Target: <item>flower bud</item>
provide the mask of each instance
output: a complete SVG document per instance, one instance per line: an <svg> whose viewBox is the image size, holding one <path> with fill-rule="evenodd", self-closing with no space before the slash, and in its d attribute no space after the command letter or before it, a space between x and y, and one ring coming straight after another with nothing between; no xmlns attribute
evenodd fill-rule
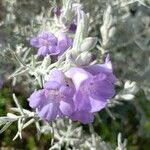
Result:
<svg viewBox="0 0 150 150"><path fill-rule="evenodd" d="M90 51L93 47L94 49L94 45L95 46L97 42L97 38L95 37L89 37L85 39L84 39L81 45L80 51L82 52L85 51Z"/></svg>
<svg viewBox="0 0 150 150"><path fill-rule="evenodd" d="M80 66L87 65L91 62L92 54L89 52L86 51L82 53L77 57L76 62L76 64Z"/></svg>
<svg viewBox="0 0 150 150"><path fill-rule="evenodd" d="M59 7L55 7L53 11L54 11L54 14L58 17L60 17L61 13L61 8Z"/></svg>

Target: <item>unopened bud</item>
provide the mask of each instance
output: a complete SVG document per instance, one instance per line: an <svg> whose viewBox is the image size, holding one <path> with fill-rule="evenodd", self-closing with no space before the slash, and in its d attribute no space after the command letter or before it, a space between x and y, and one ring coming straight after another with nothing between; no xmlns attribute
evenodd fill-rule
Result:
<svg viewBox="0 0 150 150"><path fill-rule="evenodd" d="M76 64L80 66L87 65L91 62L92 54L91 53L86 51L86 52L81 53L77 58L76 60Z"/></svg>
<svg viewBox="0 0 150 150"><path fill-rule="evenodd" d="M95 47L95 46L97 42L97 38L95 37L89 37L85 39L84 39L81 45L80 51L84 52L82 51L88 51Z"/></svg>

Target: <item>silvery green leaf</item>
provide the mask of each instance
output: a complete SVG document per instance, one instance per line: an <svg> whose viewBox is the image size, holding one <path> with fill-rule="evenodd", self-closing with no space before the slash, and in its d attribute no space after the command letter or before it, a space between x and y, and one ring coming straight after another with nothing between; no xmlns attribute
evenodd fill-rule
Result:
<svg viewBox="0 0 150 150"><path fill-rule="evenodd" d="M0 134L4 132L12 123L13 122L7 122L0 131Z"/></svg>
<svg viewBox="0 0 150 150"><path fill-rule="evenodd" d="M34 68L36 67L36 63L35 56L33 54L31 57L31 68L35 69ZM32 69L32 71L33 71L33 70Z"/></svg>
<svg viewBox="0 0 150 150"><path fill-rule="evenodd" d="M36 79L38 82L38 83L40 86L41 88L43 85L43 83L42 76L41 76L36 73L34 74L36 78Z"/></svg>
<svg viewBox="0 0 150 150"><path fill-rule="evenodd" d="M41 136L42 131L40 125L38 121L35 121L35 123L37 131L37 137L39 141Z"/></svg>
<svg viewBox="0 0 150 150"><path fill-rule="evenodd" d="M80 20L79 25L78 23L77 29L73 43L73 48L76 50L78 50L81 43L81 39L82 41L81 36L81 35L83 31L82 27L83 21L84 20Z"/></svg>
<svg viewBox="0 0 150 150"><path fill-rule="evenodd" d="M118 135L118 148L117 146L116 150L126 150L127 148L126 149L127 143L127 139L125 139L122 143L122 136L120 132Z"/></svg>
<svg viewBox="0 0 150 150"><path fill-rule="evenodd" d="M86 14L85 15L83 11L82 15L83 19L82 29L83 31L82 35L82 39L84 39L88 36L89 30L89 22L90 24L89 14L88 13Z"/></svg>
<svg viewBox="0 0 150 150"><path fill-rule="evenodd" d="M101 45L102 43L102 46L106 47L106 48L110 46L111 43L110 42L111 39L114 35L116 31L115 22L116 24L116 18L114 15L113 17L112 10L113 12L112 7L111 5L108 5L104 13L103 18L103 24L100 29L102 38Z"/></svg>
<svg viewBox="0 0 150 150"><path fill-rule="evenodd" d="M25 64L22 59L16 52L12 51L11 52L11 53L17 61L18 62L20 66L25 66Z"/></svg>
<svg viewBox="0 0 150 150"><path fill-rule="evenodd" d="M18 119L18 133L21 140L22 138L22 133L21 133L23 125L22 119L20 119L22 118Z"/></svg>
<svg viewBox="0 0 150 150"><path fill-rule="evenodd" d="M61 9L63 9L62 13L60 17L60 21L64 26L68 26L72 21L74 17L75 14L74 13L72 10L72 1L70 0L66 0L68 1L64 1L63 4L63 8Z"/></svg>
<svg viewBox="0 0 150 150"><path fill-rule="evenodd" d="M20 112L20 113L23 117L24 115L23 109L18 100L15 94L13 94L13 99Z"/></svg>
<svg viewBox="0 0 150 150"><path fill-rule="evenodd" d="M19 73L20 71L24 70L24 65L23 67L19 67L13 74L11 74L9 78L15 77L14 76L14 75Z"/></svg>
<svg viewBox="0 0 150 150"><path fill-rule="evenodd" d="M26 50L22 58L24 62L25 60L26 62L26 60L30 53L31 49L29 48L28 50L26 47Z"/></svg>
<svg viewBox="0 0 150 150"><path fill-rule="evenodd" d="M113 120L116 120L116 118L113 113L112 113L108 107L104 108L106 109L106 111Z"/></svg>
<svg viewBox="0 0 150 150"><path fill-rule="evenodd" d="M139 46L139 48L145 51L149 51L150 49L150 37L149 39L150 35L150 19L148 14L146 15L143 14L143 11L141 14L137 16L137 21L136 19L134 25L133 23L133 28L136 35L140 35L135 39L135 43ZM140 24L137 23L140 21Z"/></svg>
<svg viewBox="0 0 150 150"><path fill-rule="evenodd" d="M78 50L80 49L81 41L82 43L83 39L85 39L88 33L88 25L89 23L87 15L83 13L83 15L80 21L79 22L78 27L77 25L77 30L75 36L73 44L73 49Z"/></svg>
<svg viewBox="0 0 150 150"><path fill-rule="evenodd" d="M27 127L33 123L36 122L35 118L31 118L30 120L25 123L25 118L19 118L18 121L18 131L13 139L14 140L16 140L18 137L18 135L21 139L22 137L22 133L21 133L23 129ZM30 115L29 117L31 117Z"/></svg>
<svg viewBox="0 0 150 150"><path fill-rule="evenodd" d="M44 59L41 65L41 67L44 71L45 68L46 70L47 68L51 63L51 59L49 55L48 54L45 58L44 56Z"/></svg>
<svg viewBox="0 0 150 150"><path fill-rule="evenodd" d="M23 125L19 127L19 128L23 129L30 125L31 124L35 122L35 119L33 118L31 119L27 122L25 124L21 124ZM20 137L21 135L19 134L22 134L18 131L13 139L13 141L17 139L19 135Z"/></svg>
<svg viewBox="0 0 150 150"><path fill-rule="evenodd" d="M22 109L23 113L28 116L34 116L35 113L30 111L26 109ZM16 112L20 112L20 109L16 107L12 107L11 110Z"/></svg>
<svg viewBox="0 0 150 150"><path fill-rule="evenodd" d="M107 103L108 108L111 107L115 107L117 105L123 105L123 104L120 100L119 102L120 97L118 97L118 95L112 100L108 101L108 105ZM116 97L117 97L117 98L116 99Z"/></svg>
<svg viewBox="0 0 150 150"><path fill-rule="evenodd" d="M18 119L20 117L16 115L11 113L7 113L7 117L14 119Z"/></svg>
<svg viewBox="0 0 150 150"><path fill-rule="evenodd" d="M97 38L95 37L87 37L89 38L85 38L82 42L80 48L81 46L80 50L81 52L84 51L89 51L94 48L97 42Z"/></svg>
<svg viewBox="0 0 150 150"><path fill-rule="evenodd" d="M150 8L150 1L148 0L137 0L140 4L148 8Z"/></svg>
<svg viewBox="0 0 150 150"><path fill-rule="evenodd" d="M17 139L19 135L18 131L13 139L13 141Z"/></svg>
<svg viewBox="0 0 150 150"><path fill-rule="evenodd" d="M21 76L27 73L29 70L28 68L24 69L23 67L23 69L19 71L20 70L18 70L9 77L10 78L11 78L14 77L12 78L19 76Z"/></svg>
<svg viewBox="0 0 150 150"><path fill-rule="evenodd" d="M24 124L22 128L23 129L30 125L31 124L35 122L35 120L36 119L32 118Z"/></svg>
<svg viewBox="0 0 150 150"><path fill-rule="evenodd" d="M12 122L18 119L14 118L6 117L0 117L0 126L7 123L8 122Z"/></svg>
<svg viewBox="0 0 150 150"><path fill-rule="evenodd" d="M99 143L99 146L97 143L97 148L95 149L99 149L98 148L102 150L113 150L111 146L107 143L103 141Z"/></svg>
<svg viewBox="0 0 150 150"><path fill-rule="evenodd" d="M12 58L11 54L9 50L5 50L1 52L0 53L0 62L7 63L11 63L9 62L13 63L12 62L14 63L12 59Z"/></svg>
<svg viewBox="0 0 150 150"><path fill-rule="evenodd" d="M119 98L123 98L125 100L130 100L134 99L135 96L131 94L124 94L119 96L121 97Z"/></svg>
<svg viewBox="0 0 150 150"><path fill-rule="evenodd" d="M136 82L126 81L124 85L124 89L129 91L130 93L134 93L134 94L138 92L139 90L138 86L137 88L137 83Z"/></svg>

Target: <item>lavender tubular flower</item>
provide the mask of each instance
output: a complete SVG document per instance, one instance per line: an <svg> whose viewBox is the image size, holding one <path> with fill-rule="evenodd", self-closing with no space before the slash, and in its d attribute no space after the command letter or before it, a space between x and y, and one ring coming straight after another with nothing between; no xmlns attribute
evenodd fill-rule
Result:
<svg viewBox="0 0 150 150"><path fill-rule="evenodd" d="M59 52L59 56L63 54L68 48L72 46L73 43L71 39L64 33L59 33L58 38L57 48Z"/></svg>
<svg viewBox="0 0 150 150"><path fill-rule="evenodd" d="M56 48L57 46L57 39L54 34L48 32L44 32L38 35L38 36L31 39L30 44L35 47L38 48L38 55L46 56L48 54L55 55L59 53Z"/></svg>
<svg viewBox="0 0 150 150"><path fill-rule="evenodd" d="M44 89L40 90L37 91L32 94L28 100L29 100L29 103L30 107L39 109L38 110L38 116L45 120L50 121L54 120L56 117L60 117L69 116L74 112L74 108L73 97L75 90L73 83L71 81L64 78L64 74L60 71L58 70L54 70L56 71L53 71L50 77L49 81L47 81L44 85Z"/></svg>
<svg viewBox="0 0 150 150"><path fill-rule="evenodd" d="M72 79L74 84L76 88L76 92L74 97L75 111L72 116L73 120L79 120L83 123L88 123L93 121L93 115L92 113L99 111L105 107L108 99L113 97L115 93L114 87L115 77L113 74L112 70L111 63L108 57L107 56L105 64L101 64L89 66L84 68L75 67L70 69L66 74L68 77ZM85 114L86 119L82 116L84 115L79 113L82 112L86 112Z"/></svg>
<svg viewBox="0 0 150 150"><path fill-rule="evenodd" d="M108 99L112 98L115 94L114 85L116 79L114 75L113 75L111 62L108 55L104 64L99 64L95 65L87 66L83 68L78 67L74 67L70 69L66 72L66 78L62 71L56 70L52 71L49 79L44 85L44 89L36 91L30 96L29 101L29 105L33 108L38 108L38 116L48 121L52 121L57 117L62 117L67 116L75 121L79 121L85 124L93 122L94 118L94 112L99 111L105 107Z"/></svg>
<svg viewBox="0 0 150 150"><path fill-rule="evenodd" d="M59 33L58 37L57 37L53 34L49 32L44 32L38 35L38 36L31 39L30 44L34 47L38 48L38 53L36 53L40 56L53 55L59 55L63 54L65 50L66 50L70 47L72 46L72 42L70 38L64 33Z"/></svg>

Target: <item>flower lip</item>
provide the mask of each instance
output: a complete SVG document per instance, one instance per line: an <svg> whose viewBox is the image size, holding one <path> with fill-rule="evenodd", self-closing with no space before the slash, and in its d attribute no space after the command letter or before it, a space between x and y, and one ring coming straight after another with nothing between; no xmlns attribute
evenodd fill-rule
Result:
<svg viewBox="0 0 150 150"><path fill-rule="evenodd" d="M61 32L59 33L57 37L52 33L50 32L44 32L40 33L37 37L33 37L30 41L30 44L34 47L38 48L38 53L39 57L40 55L44 56L49 55L55 55L59 56L63 54L68 48L72 46L72 39L68 37L65 33Z"/></svg>
<svg viewBox="0 0 150 150"><path fill-rule="evenodd" d="M35 108L37 108L37 113L39 117L45 120L50 121L51 121L58 117L71 116L75 109L74 103L73 102L73 98L75 90L73 89L75 89L71 80L66 78L63 72L59 70L56 69L51 72L49 80L44 84L44 88L33 93L28 100L29 100L29 103L30 107Z"/></svg>
<svg viewBox="0 0 150 150"><path fill-rule="evenodd" d="M51 103L55 102L59 102L64 99L63 95L60 94L59 90L46 90L45 94L48 101L49 103L53 102Z"/></svg>

